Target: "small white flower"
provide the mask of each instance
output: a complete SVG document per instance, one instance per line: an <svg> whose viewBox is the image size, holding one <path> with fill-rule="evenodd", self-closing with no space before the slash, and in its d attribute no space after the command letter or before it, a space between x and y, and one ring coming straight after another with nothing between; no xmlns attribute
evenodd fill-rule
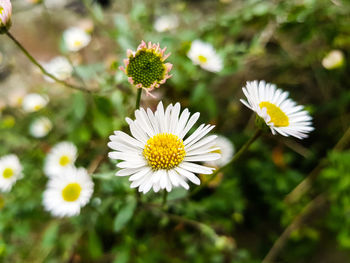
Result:
<svg viewBox="0 0 350 263"><path fill-rule="evenodd" d="M67 58L61 56L57 56L47 63L43 64L43 66L46 70L48 72L57 78L61 80L65 80L70 77L73 71L73 68ZM44 79L49 82L54 82L54 80L53 80L45 75L44 74Z"/></svg>
<svg viewBox="0 0 350 263"><path fill-rule="evenodd" d="M43 203L45 210L50 212L53 216L60 217L69 217L74 216L80 214L81 207L85 206L89 201L92 195L94 185L92 180L85 168L79 168L71 167L66 169L59 175L49 179L47 187L43 195Z"/></svg>
<svg viewBox="0 0 350 263"><path fill-rule="evenodd" d="M31 123L29 131L32 136L36 138L40 138L44 137L51 131L52 127L52 123L49 118L44 117L40 117L38 118L37 118Z"/></svg>
<svg viewBox="0 0 350 263"><path fill-rule="evenodd" d="M4 156L0 159L0 189L1 191L6 192L10 191L12 187L18 179L20 179L23 177L22 172L22 167L17 156L13 154L8 155Z"/></svg>
<svg viewBox="0 0 350 263"><path fill-rule="evenodd" d="M315 129L312 127L311 118L303 106L297 104L292 100L288 98L289 93L276 88L276 85L268 83L264 81L254 81L250 82L247 82L246 86L243 91L248 101L240 100L243 104L258 114L270 128L272 132L275 136L276 132L284 136L293 136L300 139L308 137L307 133L308 133Z"/></svg>
<svg viewBox="0 0 350 263"><path fill-rule="evenodd" d="M148 107L147 111L142 108L135 111L135 120L126 119L130 127L132 137L121 131L115 131L113 135L109 137L111 141L107 144L111 149L116 150L109 153L111 159L122 160L116 165L121 169L115 174L118 176L130 176L129 180L132 181L131 188L137 188L140 192L147 193L152 187L154 192L158 192L161 189L165 189L169 192L175 187L180 186L189 190L188 180L195 184L199 185L201 180L193 173L206 174L211 174L214 169L194 163L195 162L213 161L221 157L219 153L212 153L217 135L206 136L214 126L210 125L201 124L191 136L185 137L201 115L197 112L190 117L190 113L187 108L180 113L180 103L171 104L164 110L162 102L160 102L154 114Z"/></svg>
<svg viewBox="0 0 350 263"><path fill-rule="evenodd" d="M323 58L322 63L323 67L329 70L335 69L341 67L344 63L344 55L342 51L340 50L333 50L330 52Z"/></svg>
<svg viewBox="0 0 350 263"><path fill-rule="evenodd" d="M83 30L81 28L75 27L71 27L64 31L63 36L64 41L66 46L69 51L75 52L85 47L89 44L91 40L91 36Z"/></svg>
<svg viewBox="0 0 350 263"><path fill-rule="evenodd" d="M43 108L47 105L49 101L48 97L45 96L45 97L39 94L35 93L33 93L26 95L23 99L22 106L24 111L27 112L34 112L38 111Z"/></svg>
<svg viewBox="0 0 350 263"><path fill-rule="evenodd" d="M192 61L195 65L199 65L204 69L211 72L219 72L221 71L223 67L223 63L222 59L216 52L214 48L211 44L203 42L199 40L196 40L192 42L191 47L187 54L187 55Z"/></svg>
<svg viewBox="0 0 350 263"><path fill-rule="evenodd" d="M53 177L58 175L64 172L64 170L70 167L74 166L75 161L77 157L77 149L75 145L73 143L69 142L60 142L53 147L48 154L45 161L44 170L45 174L49 177Z"/></svg>
<svg viewBox="0 0 350 263"><path fill-rule="evenodd" d="M16 108L18 107L22 107L23 100L27 93L25 89L21 88L17 88L19 89L14 89L10 91L7 98L9 106L12 107Z"/></svg>
<svg viewBox="0 0 350 263"><path fill-rule="evenodd" d="M171 15L164 15L157 18L154 23L154 27L157 32L162 32L169 31L178 27L179 23L179 20L177 16L173 14Z"/></svg>
<svg viewBox="0 0 350 263"><path fill-rule="evenodd" d="M221 167L227 164L232 158L234 154L235 150L234 146L231 141L227 138L223 136L217 134L217 138L213 149L212 152L216 152L221 154L221 158L217 160L208 162L206 162L207 165L217 167Z"/></svg>

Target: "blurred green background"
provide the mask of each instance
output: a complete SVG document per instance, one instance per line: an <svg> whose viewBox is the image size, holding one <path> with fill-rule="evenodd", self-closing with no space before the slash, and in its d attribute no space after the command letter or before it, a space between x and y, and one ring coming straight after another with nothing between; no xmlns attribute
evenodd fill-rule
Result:
<svg viewBox="0 0 350 263"><path fill-rule="evenodd" d="M96 1L50 0L43 3L23 0L14 0L11 33L40 61L45 62L60 54L69 58L76 67L70 81L98 89L94 94L84 93L46 82L40 73L5 35L0 35L0 101L2 106L0 122L0 156L11 153L18 155L24 168L24 178L16 183L10 193L0 193L0 262L110 262L117 263L138 262L224 262L247 263L261 262L276 241L281 245L272 262L323 263L338 263L350 262L350 152L349 148L350 98L349 57L350 53L350 2L345 0L296 0L290 1L268 0L206 0L170 1L112 0ZM130 189L128 179L114 176L116 167L107 157L108 136L116 129L128 132L125 117L131 116L134 110L136 90L129 85L125 76L117 67L122 65L128 48L135 49L141 40L158 42L172 54L167 60L173 64L172 78L154 92L155 98L143 96L141 106L154 107L161 99L166 105L179 101L192 112L201 111L201 123L211 123L216 125L214 132L228 137L238 149L254 132L254 115L239 102L243 95L241 88L247 80L264 79L289 92L294 100L304 105L313 117L315 130L304 140L267 135L252 145L250 151L224 173L221 181L188 199L186 190L177 189L169 194L168 208L166 212L155 206L161 203L161 194L150 193L142 197L142 204L137 204L134 190ZM44 157L51 146L63 140L73 141L79 148L78 166L87 167L93 174L95 189L92 199L77 218L53 219L42 207L42 196L47 180L42 171ZM193 64L186 54L194 39L200 39L213 45L224 61L224 69L216 74L208 72ZM62 42L62 31L77 24L83 19L93 22L92 42L78 53L68 53ZM37 92L49 96L50 104L40 111L30 114L8 103L18 90L24 93ZM31 121L38 116L46 116L53 122L53 129L44 139L34 139L28 132ZM154 23L159 16L171 14L178 16L179 25L170 31L158 32L154 29ZM343 61L331 69L323 67L322 60L333 50L342 51Z"/></svg>

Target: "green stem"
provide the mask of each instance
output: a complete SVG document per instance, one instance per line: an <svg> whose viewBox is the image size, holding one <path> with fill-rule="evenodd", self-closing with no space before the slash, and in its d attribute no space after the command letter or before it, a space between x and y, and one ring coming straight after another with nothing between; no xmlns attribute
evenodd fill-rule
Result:
<svg viewBox="0 0 350 263"><path fill-rule="evenodd" d="M262 135L262 130L258 129L255 133L240 149L232 158L227 164L221 167L215 171L207 181L200 186L195 189L190 195L191 196L196 194L208 185L215 177L218 174L230 166L241 157L242 154L246 152L251 144Z"/></svg>
<svg viewBox="0 0 350 263"><path fill-rule="evenodd" d="M40 63L25 49L9 31L6 31L6 35L13 41L28 58L30 61L40 69L42 73L52 79L56 82L61 84L67 87L78 90L90 93L92 91L83 87L72 85L64 81L57 78L53 75L46 71Z"/></svg>
<svg viewBox="0 0 350 263"><path fill-rule="evenodd" d="M164 190L162 202L162 208L165 209L167 201L168 192L165 190Z"/></svg>
<svg viewBox="0 0 350 263"><path fill-rule="evenodd" d="M137 92L136 103L136 109L139 109L140 105L142 90L142 88L139 88Z"/></svg>

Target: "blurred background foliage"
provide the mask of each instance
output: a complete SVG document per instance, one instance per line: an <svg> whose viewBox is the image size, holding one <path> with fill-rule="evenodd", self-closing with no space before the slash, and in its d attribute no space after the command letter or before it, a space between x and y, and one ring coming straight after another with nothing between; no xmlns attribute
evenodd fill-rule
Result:
<svg viewBox="0 0 350 263"><path fill-rule="evenodd" d="M50 105L38 112L29 114L16 107L7 106L2 109L0 123L0 156L10 153L18 154L24 169L24 178L16 183L11 192L0 194L0 262L112 262L116 263L139 262L223 262L249 263L261 262L276 241L282 246L273 257L276 262L322 262L327 263L350 262L350 153L349 149L350 95L349 63L350 49L350 1L343 0L241 0L133 1L49 0L42 2L14 0L11 32L39 61L47 61L60 54L68 57L76 67L70 81L95 88L97 92L91 94L74 91L60 85L45 82L41 75L5 36L0 37L0 101L9 100L16 89L47 94L50 99ZM189 198L185 190L177 189L169 194L167 210L160 209L161 195L152 193L142 196L142 204L138 204L134 190L130 189L127 178L114 177L115 166L107 157L107 137L115 130L128 128L124 118L131 115L134 110L136 91L128 83L122 72L118 70L128 48L135 49L142 39L146 41L158 42L173 54L168 59L173 65L172 78L154 92L155 98L143 96L141 104L145 107L154 107L161 98L166 104L179 101L192 112L201 111L201 122L209 122L216 125L215 133L227 136L238 149L254 131L254 115L238 101L243 96L241 88L247 80L264 79L289 92L298 103L304 104L314 118L315 130L308 139L301 141L279 136L266 135L252 146L250 151L237 163L224 172L221 180ZM82 209L80 216L68 219L54 219L42 208L42 194L47 180L42 171L44 157L51 146L62 140L72 141L78 146L79 154L77 165L85 167L94 175L95 191L89 205ZM196 38L211 43L224 60L224 69L218 74L208 72L193 64L186 54L191 44ZM91 44L79 53L69 54L62 43L62 31L83 19L91 19L94 25ZM47 116L53 123L53 130L43 139L32 138L28 132L29 125L36 116ZM178 15L179 27L167 32L156 32L153 25L158 16L172 14ZM322 66L322 60L331 50L340 50L345 58L339 67L330 70ZM281 235L285 229L289 230L286 240Z"/></svg>

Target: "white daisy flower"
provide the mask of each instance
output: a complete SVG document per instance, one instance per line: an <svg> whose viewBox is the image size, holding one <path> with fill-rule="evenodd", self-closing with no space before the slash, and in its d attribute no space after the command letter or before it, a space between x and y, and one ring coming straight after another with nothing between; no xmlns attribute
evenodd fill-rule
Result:
<svg viewBox="0 0 350 263"><path fill-rule="evenodd" d="M8 105L11 107L17 108L18 107L22 107L23 100L27 93L25 89L23 88L18 88L10 91L7 98L8 102Z"/></svg>
<svg viewBox="0 0 350 263"><path fill-rule="evenodd" d="M75 52L80 50L85 47L89 44L91 40L91 36L82 29L78 27L71 27L64 31L63 36L64 41L66 46L69 51Z"/></svg>
<svg viewBox="0 0 350 263"><path fill-rule="evenodd" d="M116 165L121 169L115 174L118 176L130 176L129 180L132 181L131 188L137 188L140 192L147 193L152 187L154 192L158 192L161 189L165 189L169 192L175 187L181 186L186 189L190 189L187 180L199 185L201 180L193 173L211 174L214 169L193 163L197 162L212 161L220 158L220 154L216 153L212 153L215 142L216 135L204 137L215 126L202 124L194 133L185 139L186 135L198 119L200 114L195 112L190 118L190 112L186 108L180 115L180 102L174 105L170 105L164 110L162 102L160 102L154 114L150 109L145 110L142 108L135 111L135 120L126 119L130 127L132 137L121 131L115 131L113 135L109 137L111 141L107 144L111 149L116 150L109 153L111 159L122 160Z"/></svg>
<svg viewBox="0 0 350 263"><path fill-rule="evenodd" d="M65 80L71 76L73 71L73 68L67 58L66 58L62 56L57 56L48 62L43 64L43 66L47 72L48 72L60 80ZM45 75L44 74L44 79L49 82L54 82L54 80L53 80Z"/></svg>
<svg viewBox="0 0 350 263"><path fill-rule="evenodd" d="M50 178L46 189L43 195L43 203L45 210L50 212L54 216L58 217L73 216L80 214L80 209L88 203L92 195L94 185L92 180L85 169L81 168L69 167L63 171L58 175L56 177Z"/></svg>
<svg viewBox="0 0 350 263"><path fill-rule="evenodd" d="M0 189L1 191L6 192L10 191L12 187L18 179L20 179L23 177L22 172L22 167L17 156L13 154L8 155L4 156L0 159Z"/></svg>
<svg viewBox="0 0 350 263"><path fill-rule="evenodd" d="M223 136L217 134L217 138L215 142L214 149L212 152L216 152L220 154L221 158L217 160L214 161L206 162L207 165L217 167L221 167L227 164L232 158L234 154L235 150L234 146L231 141L227 138Z"/></svg>
<svg viewBox="0 0 350 263"><path fill-rule="evenodd" d="M253 81L251 82L247 82L246 86L243 91L248 101L240 100L243 104L258 114L265 122L269 127L274 135L278 133L284 136L293 136L300 139L308 137L307 133L308 133L315 129L312 126L311 118L303 106L297 104L292 100L288 98L289 93L276 88L276 85L268 83L264 81Z"/></svg>
<svg viewBox="0 0 350 263"><path fill-rule="evenodd" d="M32 136L36 138L40 138L44 137L51 131L52 127L52 123L49 118L44 117L41 117L37 118L32 122L30 126L29 131Z"/></svg>
<svg viewBox="0 0 350 263"><path fill-rule="evenodd" d="M154 27L157 32L162 32L169 31L178 27L179 23L179 20L177 16L173 14L171 15L164 15L157 18L154 23Z"/></svg>
<svg viewBox="0 0 350 263"><path fill-rule="evenodd" d="M33 93L26 95L23 99L22 104L23 110L26 112L34 112L38 111L43 108L47 105L49 101L48 97L45 96L45 97L39 94L35 93Z"/></svg>
<svg viewBox="0 0 350 263"><path fill-rule="evenodd" d="M204 69L211 72L219 72L222 70L223 66L223 61L221 57L217 54L214 48L211 44L203 42L199 40L196 40L192 42L191 47L187 54L187 55L192 61L195 65L199 65Z"/></svg>
<svg viewBox="0 0 350 263"><path fill-rule="evenodd" d="M60 142L53 147L48 154L45 161L44 170L45 174L49 177L53 177L60 174L64 172L64 170L70 167L74 166L75 161L77 157L77 149L75 145L73 143L69 142Z"/></svg>

